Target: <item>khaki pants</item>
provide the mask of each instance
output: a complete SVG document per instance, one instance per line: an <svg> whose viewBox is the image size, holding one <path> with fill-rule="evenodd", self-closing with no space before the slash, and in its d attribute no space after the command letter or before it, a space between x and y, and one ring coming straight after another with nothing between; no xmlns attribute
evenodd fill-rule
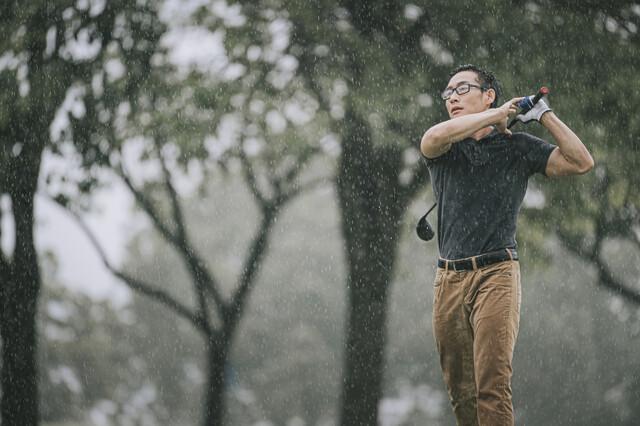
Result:
<svg viewBox="0 0 640 426"><path fill-rule="evenodd" d="M455 417L459 426L478 425L498 426L514 424L510 382L512 374L511 362L519 325L519 317L521 294L519 261L509 260L469 271L457 272L447 269L438 268L434 290L434 332L443 373Z"/></svg>

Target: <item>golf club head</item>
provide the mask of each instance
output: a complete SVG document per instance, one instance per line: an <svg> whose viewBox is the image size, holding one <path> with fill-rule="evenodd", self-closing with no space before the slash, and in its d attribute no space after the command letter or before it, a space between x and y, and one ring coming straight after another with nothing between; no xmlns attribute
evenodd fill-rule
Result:
<svg viewBox="0 0 640 426"><path fill-rule="evenodd" d="M416 231L419 238L425 241L431 241L435 235L435 231L427 219L427 213L420 218L416 227Z"/></svg>

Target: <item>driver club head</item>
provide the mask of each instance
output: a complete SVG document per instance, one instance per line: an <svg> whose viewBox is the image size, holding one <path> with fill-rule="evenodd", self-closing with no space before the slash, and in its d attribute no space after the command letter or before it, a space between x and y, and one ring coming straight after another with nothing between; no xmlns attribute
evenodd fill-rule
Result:
<svg viewBox="0 0 640 426"><path fill-rule="evenodd" d="M420 218L416 227L416 231L419 238L425 241L431 241L435 235L435 232L432 226L427 219L427 213Z"/></svg>

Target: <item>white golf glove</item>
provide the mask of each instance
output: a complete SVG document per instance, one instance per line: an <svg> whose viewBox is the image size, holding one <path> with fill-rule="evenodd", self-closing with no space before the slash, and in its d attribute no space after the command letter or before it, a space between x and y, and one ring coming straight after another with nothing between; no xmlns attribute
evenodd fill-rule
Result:
<svg viewBox="0 0 640 426"><path fill-rule="evenodd" d="M524 123L528 123L534 120L539 122L543 114L549 111L553 111L545 102L542 98L534 105L532 104L532 100L534 97L533 95L528 97L521 101L519 105L523 112L517 116L516 119Z"/></svg>

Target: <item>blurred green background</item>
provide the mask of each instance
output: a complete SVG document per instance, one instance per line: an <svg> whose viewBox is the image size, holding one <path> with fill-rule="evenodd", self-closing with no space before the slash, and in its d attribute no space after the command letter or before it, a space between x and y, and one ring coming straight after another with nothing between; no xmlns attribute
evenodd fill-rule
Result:
<svg viewBox="0 0 640 426"><path fill-rule="evenodd" d="M431 331L432 287L438 254L436 242L424 243L415 236L415 222L434 200L429 177L417 147L423 132L447 116L438 96L456 65L470 63L492 70L502 82L505 100L549 87L549 106L579 135L595 159L596 168L585 176L561 180L533 177L519 218L518 235L523 290L520 332L514 359L513 398L518 425L633 425L640 412L640 193L640 82L638 78L640 6L632 2L506 1L463 2L337 1L83 1L4 3L0 42L1 231L0 298L2 305L2 424L85 425L454 425ZM109 293L129 288L126 304L92 295L93 277L85 277L81 292L62 277L59 260L71 252L79 270L90 254L103 262L98 273L112 276ZM90 236L89 249L80 249L63 237L55 249L38 242L39 229L69 226ZM109 208L126 212L126 226L105 232ZM104 250L109 232L125 233L116 258ZM123 192L128 203L101 206L97 198ZM517 129L553 141L541 126L518 124ZM51 212L66 213L71 225L58 224Z"/></svg>

